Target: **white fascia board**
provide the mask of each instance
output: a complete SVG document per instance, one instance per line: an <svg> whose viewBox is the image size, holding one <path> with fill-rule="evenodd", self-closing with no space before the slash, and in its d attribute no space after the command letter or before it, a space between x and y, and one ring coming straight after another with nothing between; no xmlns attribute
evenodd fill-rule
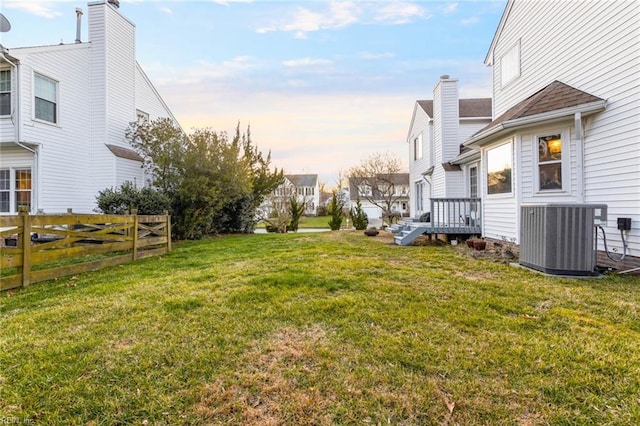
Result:
<svg viewBox="0 0 640 426"><path fill-rule="evenodd" d="M489 66L493 66L493 52L497 43L497 42L500 37L504 27L509 15L511 9L513 5L514 0L509 0L504 10L490 46L484 60L485 65Z"/></svg>
<svg viewBox="0 0 640 426"><path fill-rule="evenodd" d="M459 165L465 164L480 159L480 151L478 151L474 149L473 151L466 152L457 156L457 157L450 161L449 163Z"/></svg>

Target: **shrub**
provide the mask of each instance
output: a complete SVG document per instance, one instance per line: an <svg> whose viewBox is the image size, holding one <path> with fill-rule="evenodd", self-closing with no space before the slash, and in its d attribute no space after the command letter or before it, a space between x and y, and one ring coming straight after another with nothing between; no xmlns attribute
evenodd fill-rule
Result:
<svg viewBox="0 0 640 426"><path fill-rule="evenodd" d="M297 232L299 225L299 221L303 214L305 209L305 205L304 201L299 201L296 196L291 196L289 203L289 216L290 214L289 230L294 231L292 232Z"/></svg>
<svg viewBox="0 0 640 426"><path fill-rule="evenodd" d="M344 204L338 197L335 190L332 195L332 198L328 206L328 212L331 218L328 223L331 230L339 230L341 226L343 217L343 212Z"/></svg>
<svg viewBox="0 0 640 426"><path fill-rule="evenodd" d="M368 217L363 208L362 207L360 199L358 198L355 206L350 211L350 217L354 226L356 230L363 230L367 228L368 222Z"/></svg>
<svg viewBox="0 0 640 426"><path fill-rule="evenodd" d="M151 187L138 188L131 182L125 182L117 189L109 188L99 192L96 198L97 202L97 210L102 213L109 214L124 214L137 208L138 214L147 215L163 214L166 211L170 211L170 200L164 195Z"/></svg>

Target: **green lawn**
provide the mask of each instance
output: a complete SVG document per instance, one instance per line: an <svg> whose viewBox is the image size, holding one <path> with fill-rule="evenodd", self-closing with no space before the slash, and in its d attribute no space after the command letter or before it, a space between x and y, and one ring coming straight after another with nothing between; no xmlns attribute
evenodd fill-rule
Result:
<svg viewBox="0 0 640 426"><path fill-rule="evenodd" d="M471 258L465 246L393 246L386 239L365 237L360 230L311 234L268 234L226 237L176 244L171 254L0 294L0 418L24 424L68 424L87 425L139 424L328 425L333 424L476 425L640 425L640 279L626 275L584 280L549 278L492 260Z"/></svg>

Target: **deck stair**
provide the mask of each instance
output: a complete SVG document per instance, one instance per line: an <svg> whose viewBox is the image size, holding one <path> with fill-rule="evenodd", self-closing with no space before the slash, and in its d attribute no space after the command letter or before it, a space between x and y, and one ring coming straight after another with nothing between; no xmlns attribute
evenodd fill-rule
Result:
<svg viewBox="0 0 640 426"><path fill-rule="evenodd" d="M427 223L416 223L404 222L402 228L398 229L394 238L395 244L400 245L407 245L413 242L420 236L431 229L431 225Z"/></svg>

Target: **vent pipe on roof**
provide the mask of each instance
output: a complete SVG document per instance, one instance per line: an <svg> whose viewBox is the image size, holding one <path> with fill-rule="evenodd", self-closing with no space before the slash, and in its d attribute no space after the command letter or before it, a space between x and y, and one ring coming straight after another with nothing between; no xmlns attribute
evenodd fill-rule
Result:
<svg viewBox="0 0 640 426"><path fill-rule="evenodd" d="M75 43L81 43L81 18L83 14L83 12L81 8L76 8L75 11L76 11L77 19L76 36Z"/></svg>

